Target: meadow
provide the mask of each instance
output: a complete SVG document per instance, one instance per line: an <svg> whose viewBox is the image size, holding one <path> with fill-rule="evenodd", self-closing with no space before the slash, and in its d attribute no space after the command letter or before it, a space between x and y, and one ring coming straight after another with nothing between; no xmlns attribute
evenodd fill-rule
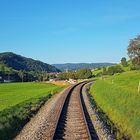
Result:
<svg viewBox="0 0 140 140"><path fill-rule="evenodd" d="M55 92L61 89L62 89L62 87L51 84L41 83L12 83L8 84L0 84L0 111L4 109L9 108L15 105L30 99L33 98L37 98L41 97L46 96L51 93Z"/></svg>
<svg viewBox="0 0 140 140"><path fill-rule="evenodd" d="M139 139L140 137L140 93L138 93L138 87L140 80L140 71L129 71L121 74L117 74L113 76L111 76L102 80L97 80L91 87L90 91L93 97L97 104L110 119L120 131L123 134L127 137L131 138L133 140ZM119 136L117 136L118 138L119 140Z"/></svg>
<svg viewBox="0 0 140 140"><path fill-rule="evenodd" d="M30 118L34 116L43 104L54 94L58 92L64 88L64 86L58 86L53 84L45 83L10 83L6 84L0 84L0 138L3 140L8 140L13 139L22 128L30 119Z"/></svg>

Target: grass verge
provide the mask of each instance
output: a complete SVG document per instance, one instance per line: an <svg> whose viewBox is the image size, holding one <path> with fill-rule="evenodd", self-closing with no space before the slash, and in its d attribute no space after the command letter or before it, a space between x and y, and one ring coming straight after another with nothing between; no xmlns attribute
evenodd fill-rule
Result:
<svg viewBox="0 0 140 140"><path fill-rule="evenodd" d="M135 140L140 138L140 113L139 109L140 105L140 93L138 93L138 85L140 78L140 72L138 71L132 71L130 72L126 72L119 75L115 75L110 77L103 80L99 80L91 86L91 90L90 91L97 104L110 119L125 137L129 139ZM121 140L121 135L118 135L117 138Z"/></svg>

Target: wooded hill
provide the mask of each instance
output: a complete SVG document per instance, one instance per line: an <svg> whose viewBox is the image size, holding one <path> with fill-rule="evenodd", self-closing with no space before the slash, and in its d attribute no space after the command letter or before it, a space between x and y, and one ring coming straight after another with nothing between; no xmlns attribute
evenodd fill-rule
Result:
<svg viewBox="0 0 140 140"><path fill-rule="evenodd" d="M48 64L44 63L40 61L29 58L24 57L20 55L15 54L11 52L6 52L4 53L0 53L0 64L3 64L16 70L34 71L39 71L54 72L59 72L60 70L55 67Z"/></svg>
<svg viewBox="0 0 140 140"><path fill-rule="evenodd" d="M77 70L83 68L93 69L101 67L115 65L112 63L67 63L63 64L53 64L53 66L54 66L62 71L71 70Z"/></svg>
<svg viewBox="0 0 140 140"><path fill-rule="evenodd" d="M42 62L41 61L33 60L34 59L24 57L10 52L6 52L4 53L0 53L0 82L16 82L20 81L24 82L31 81L36 81L34 80L42 81L44 77L46 77L48 73L60 72L60 70L59 70L53 66L50 65Z"/></svg>

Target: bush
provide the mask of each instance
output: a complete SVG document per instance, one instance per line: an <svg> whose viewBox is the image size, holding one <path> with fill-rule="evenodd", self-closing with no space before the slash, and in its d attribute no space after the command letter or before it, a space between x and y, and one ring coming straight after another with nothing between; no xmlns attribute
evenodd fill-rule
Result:
<svg viewBox="0 0 140 140"><path fill-rule="evenodd" d="M114 75L116 73L121 73L125 71L120 67L122 66L116 65L114 66L110 66L107 71L108 74L110 75Z"/></svg>
<svg viewBox="0 0 140 140"><path fill-rule="evenodd" d="M140 65L131 65L130 68L130 70L140 70Z"/></svg>

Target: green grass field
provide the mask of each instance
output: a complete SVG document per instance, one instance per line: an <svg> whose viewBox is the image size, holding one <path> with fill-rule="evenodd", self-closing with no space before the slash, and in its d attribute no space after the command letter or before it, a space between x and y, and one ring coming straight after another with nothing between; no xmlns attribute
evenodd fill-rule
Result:
<svg viewBox="0 0 140 140"><path fill-rule="evenodd" d="M140 138L140 93L138 93L138 86L140 79L140 71L132 71L128 72L124 72L124 73L112 76L109 77L104 80L99 80L91 86L91 93L93 96L96 102L100 107L107 115L111 120L111 121L115 123L115 124L120 130L123 133L130 136L132 140L136 140Z"/></svg>
<svg viewBox="0 0 140 140"><path fill-rule="evenodd" d="M50 98L52 94L54 94L58 92L64 88L64 86L59 86L51 84L41 83L10 83L8 84L0 84L0 139L3 140L10 140L14 138L19 132L24 125L29 121L31 117L33 117L44 103Z"/></svg>
<svg viewBox="0 0 140 140"><path fill-rule="evenodd" d="M11 108L10 107L25 101L30 99L33 98L38 98L44 96L46 96L51 93L54 92L58 91L62 89L62 87L51 84L41 83L11 83L9 84L0 84L0 111L7 108Z"/></svg>

